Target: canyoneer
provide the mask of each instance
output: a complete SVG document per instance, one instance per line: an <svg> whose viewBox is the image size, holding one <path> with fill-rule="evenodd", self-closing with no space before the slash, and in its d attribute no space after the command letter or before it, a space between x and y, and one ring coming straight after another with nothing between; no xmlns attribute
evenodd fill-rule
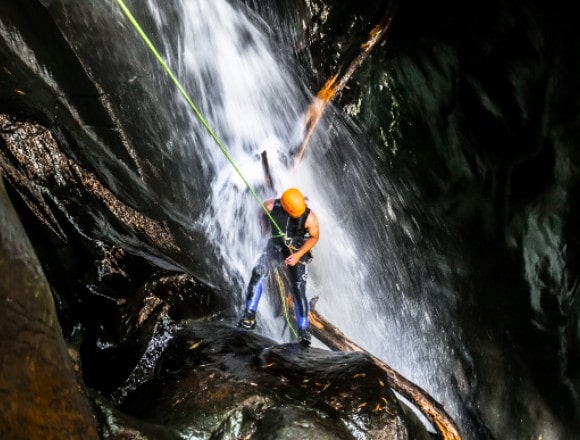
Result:
<svg viewBox="0 0 580 440"><path fill-rule="evenodd" d="M290 188L283 192L279 199L269 199L264 202L264 206L269 212L272 218L284 234L283 236L272 226L272 235L253 269L247 289L245 310L242 318L237 325L241 327L252 330L256 325L256 313L263 289L263 282L273 269L284 263L288 270L295 307L295 311L298 330L298 339L302 345L309 346L311 341L309 329L309 307L306 295L306 281L307 277L306 266L312 259L311 249L315 246L319 239L319 226L316 214L308 207L304 196L297 188Z"/></svg>

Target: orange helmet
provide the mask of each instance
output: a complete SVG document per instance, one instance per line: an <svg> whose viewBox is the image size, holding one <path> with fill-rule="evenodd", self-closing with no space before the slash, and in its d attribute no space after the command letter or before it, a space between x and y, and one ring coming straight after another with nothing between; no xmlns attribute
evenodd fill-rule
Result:
<svg viewBox="0 0 580 440"><path fill-rule="evenodd" d="M281 204L284 210L292 217L297 218L301 216L306 210L306 203L303 195L298 189L294 188L290 188L285 191L282 195L280 199Z"/></svg>

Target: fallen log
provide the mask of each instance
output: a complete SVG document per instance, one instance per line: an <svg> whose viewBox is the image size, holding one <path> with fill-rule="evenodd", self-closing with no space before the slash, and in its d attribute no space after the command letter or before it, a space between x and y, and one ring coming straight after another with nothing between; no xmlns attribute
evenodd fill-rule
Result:
<svg viewBox="0 0 580 440"><path fill-rule="evenodd" d="M461 440L458 427L442 406L420 387L407 379L381 360L347 338L343 332L319 314L314 308L318 298L313 298L310 303L309 319L311 333L320 341L333 351L361 352L367 355L382 369L386 372L392 388L415 405L434 427L439 435L444 440ZM289 282L286 271L277 268L274 272L276 282L275 285L279 292L282 302L286 303L284 308L286 316L289 309L294 313L294 301L290 293ZM269 167L267 154L264 150L262 154L262 162L266 183L271 189L275 189ZM291 332L296 335L296 331L292 328L292 324L287 322Z"/></svg>
<svg viewBox="0 0 580 440"><path fill-rule="evenodd" d="M436 401L423 389L407 379L381 360L350 340L336 327L317 312L314 307L316 298L311 301L309 316L310 322L310 330L313 335L332 350L340 351L361 352L367 354L379 367L385 371L389 378L391 387L397 392L414 404L433 425L443 440L460 440L461 437L457 426L441 405ZM293 304L292 299L288 302Z"/></svg>
<svg viewBox="0 0 580 440"><path fill-rule="evenodd" d="M381 360L352 341L339 329L314 309L318 298L313 298L310 302L309 318L311 334L333 351L360 352L367 355L387 374L391 387L419 409L424 416L428 419L443 440L461 440L458 428L454 421L447 413L441 404L436 401L423 389L407 379ZM290 293L291 289L286 271L280 267L275 269L276 283L281 299L285 303L285 310L290 311L295 314L294 299Z"/></svg>
<svg viewBox="0 0 580 440"><path fill-rule="evenodd" d="M414 404L430 422L443 440L461 440L458 428L453 420L447 413L441 404L436 401L423 389L407 379L387 364L349 339L344 333L316 311L315 306L318 298L313 298L310 302L309 320L311 334L333 351L360 352L367 355L388 375L391 388ZM280 296L286 300L286 308L294 313L294 301L292 296L289 292L288 281L286 274L281 274L282 270L276 269L277 275L283 281L277 283L277 287L280 291Z"/></svg>
<svg viewBox="0 0 580 440"><path fill-rule="evenodd" d="M373 49L385 36L393 20L397 0L390 0L385 13L380 21L370 32L368 40L361 46L361 50L358 55L354 58L342 75L340 71L327 80L323 87L316 95L313 101L306 110L305 120L306 134L296 155L294 162L294 168L301 161L316 126L320 120L325 109L330 101L342 91L356 70L368 57Z"/></svg>

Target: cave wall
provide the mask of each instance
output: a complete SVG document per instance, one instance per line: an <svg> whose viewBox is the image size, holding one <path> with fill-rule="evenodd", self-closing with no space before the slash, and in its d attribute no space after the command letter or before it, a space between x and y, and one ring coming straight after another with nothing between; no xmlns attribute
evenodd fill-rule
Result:
<svg viewBox="0 0 580 440"><path fill-rule="evenodd" d="M97 432L91 406L87 397L80 371L80 356L74 347L67 346L63 337L51 291L39 262L6 192L3 182L0 179L0 218L2 226L0 233L0 300L2 304L0 311L0 403L2 410L2 419L0 425L0 437L5 438L41 438L52 439L75 438L98 439Z"/></svg>
<svg viewBox="0 0 580 440"><path fill-rule="evenodd" d="M407 216L417 220L414 242L419 244L415 264L428 267L434 275L433 294L453 293L457 311L457 336L468 349L460 356L462 369L453 380L474 418L471 434L476 438L569 438L578 434L579 402L580 307L577 301L579 238L575 226L578 220L578 108L580 101L577 88L579 40L575 7L559 2L498 0L475 5L457 1L431 2L418 0L398 3L391 30L382 44L334 102L374 139L377 161L403 196ZM359 8L346 11L330 2L309 1L311 15L309 55L315 69L326 78L338 71L363 39L363 30L378 22L387 2L363 2ZM392 116L398 121L393 130ZM359 105L353 115L353 102Z"/></svg>
<svg viewBox="0 0 580 440"><path fill-rule="evenodd" d="M435 237L449 237L436 254L445 254L443 273L451 272L459 306L460 325L473 359L471 398L495 438L515 438L540 435L558 439L576 435L579 426L578 397L579 309L575 298L578 286L577 256L579 241L575 228L577 207L578 177L577 173L578 91L570 80L577 75L578 32L574 24L575 13L559 3L496 1L472 9L455 2L432 5L422 2L402 3L385 57L395 79L403 110L402 138L405 152L393 161L392 172L404 180L411 178L424 211L424 225L433 224ZM506 391L514 400L505 402Z"/></svg>

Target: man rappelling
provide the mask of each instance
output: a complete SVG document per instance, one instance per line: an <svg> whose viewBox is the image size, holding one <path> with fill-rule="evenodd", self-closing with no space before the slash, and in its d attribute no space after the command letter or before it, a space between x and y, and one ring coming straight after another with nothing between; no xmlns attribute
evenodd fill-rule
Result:
<svg viewBox="0 0 580 440"><path fill-rule="evenodd" d="M319 226L316 214L308 208L303 194L297 188L290 188L285 191L279 199L269 199L264 202L264 208L268 210L272 220L272 235L253 269L247 290L246 304L243 316L238 325L247 329L254 329L256 325L256 312L263 288L263 281L269 273L283 262L287 267L292 289L292 294L294 299L299 341L302 345L309 346L311 339L309 331L309 307L306 295L306 266L312 259L311 250L319 240ZM278 225L282 231L276 231L273 225Z"/></svg>

